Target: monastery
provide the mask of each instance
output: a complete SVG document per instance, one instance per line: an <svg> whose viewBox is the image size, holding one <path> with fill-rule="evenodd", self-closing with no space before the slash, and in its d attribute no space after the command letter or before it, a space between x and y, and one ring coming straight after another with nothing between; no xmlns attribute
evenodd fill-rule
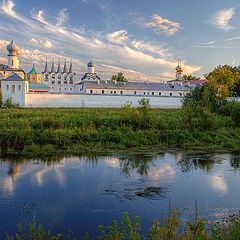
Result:
<svg viewBox="0 0 240 240"><path fill-rule="evenodd" d="M192 89L191 87L182 80L182 75L183 71L180 62L176 68L176 79L165 83L130 81L119 82L111 80L101 79L95 71L95 65L91 60L87 65L87 71L81 79L73 70L72 60L68 65L66 59L62 67L59 59L57 64L53 61L50 67L47 59L42 74L36 70L35 65L27 74L20 68L19 61L19 48L13 40L7 47L8 55L8 65L0 64L0 79L3 102L10 98L13 102L21 107L120 107L127 103L134 105L138 105L138 101L143 98L149 98L150 102L153 107L171 107L176 108L181 107L181 98Z"/></svg>

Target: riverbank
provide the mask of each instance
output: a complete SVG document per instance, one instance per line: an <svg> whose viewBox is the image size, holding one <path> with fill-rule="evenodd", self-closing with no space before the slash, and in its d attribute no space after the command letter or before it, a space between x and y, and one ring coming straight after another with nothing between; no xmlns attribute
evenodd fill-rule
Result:
<svg viewBox="0 0 240 240"><path fill-rule="evenodd" d="M19 224L19 232L11 236L10 234L6 234L6 240L31 239L35 240L42 239L50 240L51 239L61 240L68 239L68 240L75 239L92 240L96 239L109 240L141 240L145 239L154 240L173 240L177 239L182 240L201 240L215 240L219 239L226 240L235 240L239 239L240 229L240 216L234 214L225 219L220 222L207 221L199 218L197 208L194 213L191 221L182 221L178 210L169 208L166 212L162 214L161 218L152 220L151 224L146 234L142 231L143 227L140 217L131 217L127 212L123 214L122 220L114 220L111 225L107 226L101 225L98 228L98 236L93 237L91 233L86 233L81 237L76 237L73 232L70 231L66 234L61 233L55 234L45 228L45 226L39 224L34 220L26 227Z"/></svg>
<svg viewBox="0 0 240 240"><path fill-rule="evenodd" d="M153 109L145 110L127 107L120 109L0 109L0 124L1 126L0 139L1 154L13 154L17 153L26 154L76 153L87 152L103 152L135 150L142 151L159 151L167 149L174 149L179 148L189 150L211 150L220 151L224 150L233 151L240 151L240 128L236 126L231 118L214 114L210 116L192 119L190 124L185 112L181 110L173 110Z"/></svg>

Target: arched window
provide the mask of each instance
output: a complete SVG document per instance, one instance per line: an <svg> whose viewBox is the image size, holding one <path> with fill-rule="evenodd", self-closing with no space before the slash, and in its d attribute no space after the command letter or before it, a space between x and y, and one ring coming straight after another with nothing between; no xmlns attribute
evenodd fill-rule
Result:
<svg viewBox="0 0 240 240"><path fill-rule="evenodd" d="M15 85L12 85L12 92L15 93L16 89Z"/></svg>

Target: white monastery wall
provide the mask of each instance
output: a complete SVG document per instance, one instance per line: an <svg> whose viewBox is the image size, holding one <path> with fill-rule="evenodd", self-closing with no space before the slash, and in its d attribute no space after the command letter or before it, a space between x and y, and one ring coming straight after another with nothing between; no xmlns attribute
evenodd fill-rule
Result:
<svg viewBox="0 0 240 240"><path fill-rule="evenodd" d="M135 107L139 106L138 101L144 97L142 96L127 96L121 95L123 96L105 95L96 95L80 94L76 95L72 94L62 94L40 93L36 93L32 94L27 92L26 97L26 107L29 108L59 108L57 107L64 108L77 108L81 107L94 108L118 108L128 103L130 103ZM177 97L172 97L146 96L146 98L150 99L150 103L153 108L181 108L182 104L181 102L181 98Z"/></svg>

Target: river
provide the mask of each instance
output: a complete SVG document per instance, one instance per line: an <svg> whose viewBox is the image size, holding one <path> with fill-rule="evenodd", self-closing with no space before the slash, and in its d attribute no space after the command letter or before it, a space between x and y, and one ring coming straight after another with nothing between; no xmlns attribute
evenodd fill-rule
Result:
<svg viewBox="0 0 240 240"><path fill-rule="evenodd" d="M4 239L5 232L14 233L18 222L26 225L35 218L38 222L42 223L53 232L66 232L70 229L77 237L87 231L93 235L97 233L97 226L101 224L110 224L113 219L121 219L124 212L129 212L131 216L140 216L145 230L147 229L152 219L161 217L162 212L167 210L170 198L173 206L181 210L181 219L189 219L197 199L200 210L200 216L209 219L217 219L240 211L240 155L217 153L189 153L173 151L163 153L156 154L148 153L100 155L79 156L36 158L30 159L0 157L0 239Z"/></svg>

